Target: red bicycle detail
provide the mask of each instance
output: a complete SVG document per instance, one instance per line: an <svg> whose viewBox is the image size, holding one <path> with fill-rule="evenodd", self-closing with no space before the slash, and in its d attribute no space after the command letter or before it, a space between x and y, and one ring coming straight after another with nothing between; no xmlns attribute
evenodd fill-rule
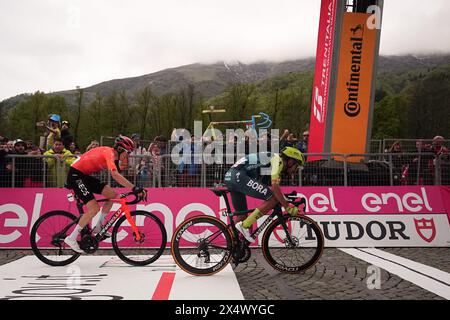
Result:
<svg viewBox="0 0 450 320"><path fill-rule="evenodd" d="M119 199L101 199L97 202L113 201L120 204L119 209L112 214L110 218L97 234L92 234L92 230L88 225L80 232L79 243L81 249L87 254L94 254L99 248L99 243L109 238L107 233L112 227L111 236L112 246L118 257L128 264L141 266L152 263L158 259L164 251L167 241L167 234L164 225L158 217L151 212L143 211L130 211L128 205L137 203L142 200L135 192L121 194ZM36 221L31 230L30 239L31 248L38 259L51 266L62 266L72 263L81 255L73 251L64 243L64 239L71 233L84 212L82 202L77 198L77 206L80 216L76 216L69 212L59 210L47 212ZM126 197L132 195L136 197L133 201L127 201Z"/></svg>

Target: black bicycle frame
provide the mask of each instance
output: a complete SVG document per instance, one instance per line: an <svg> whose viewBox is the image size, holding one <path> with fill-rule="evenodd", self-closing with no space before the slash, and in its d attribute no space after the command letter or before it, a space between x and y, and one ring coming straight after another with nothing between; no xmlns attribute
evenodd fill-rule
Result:
<svg viewBox="0 0 450 320"><path fill-rule="evenodd" d="M292 245L294 244L289 232L286 224L282 216L283 216L280 204L277 204L273 210L273 211L269 216L264 222L264 223L259 226L251 235L253 239L256 239L260 233L264 231L264 230L272 221L275 217L279 219L289 241ZM233 217L235 216L239 216L247 214L254 211L252 210L247 210L242 212L238 212L227 214L230 218L230 224L232 228L236 237L238 234Z"/></svg>
<svg viewBox="0 0 450 320"><path fill-rule="evenodd" d="M121 215L123 213L122 208L119 208L114 214L102 228L99 233L96 234L95 238L99 241L103 238L106 233L114 224ZM67 232L73 225L78 223L81 217L84 213L83 207L83 203L77 199L76 198L77 203L76 203L80 216L74 221L66 226L59 234L65 235ZM90 233L89 224L82 229L88 231L85 233ZM97 202L105 202L109 200L107 199L99 199L101 200L97 200Z"/></svg>
<svg viewBox="0 0 450 320"><path fill-rule="evenodd" d="M123 213L122 208L119 208L114 214L102 228L100 231L95 237L99 240L104 236L109 229L113 226L116 221L121 215Z"/></svg>

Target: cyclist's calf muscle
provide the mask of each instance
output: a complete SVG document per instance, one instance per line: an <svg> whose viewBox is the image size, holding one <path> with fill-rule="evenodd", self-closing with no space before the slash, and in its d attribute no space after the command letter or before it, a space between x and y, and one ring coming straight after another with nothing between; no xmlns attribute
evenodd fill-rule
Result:
<svg viewBox="0 0 450 320"><path fill-rule="evenodd" d="M270 210L274 208L278 202L277 198L275 196L271 196L273 197L264 202L259 206L256 208L263 214L267 214Z"/></svg>
<svg viewBox="0 0 450 320"><path fill-rule="evenodd" d="M94 199L89 201L86 205L87 209L86 211L81 217L78 223L79 226L83 228L86 226L99 211L100 209L98 202Z"/></svg>

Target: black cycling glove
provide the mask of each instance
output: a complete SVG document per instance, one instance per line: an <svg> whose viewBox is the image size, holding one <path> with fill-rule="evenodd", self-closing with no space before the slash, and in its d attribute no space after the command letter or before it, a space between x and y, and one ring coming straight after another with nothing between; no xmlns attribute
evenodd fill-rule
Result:
<svg viewBox="0 0 450 320"><path fill-rule="evenodd" d="M147 201L147 190L144 188L139 186L135 186L134 188L133 186L132 192L137 195L141 195L139 197L139 199Z"/></svg>
<svg viewBox="0 0 450 320"><path fill-rule="evenodd" d="M137 194L141 193L145 191L145 189L139 186L135 186L132 188L132 192L136 194Z"/></svg>

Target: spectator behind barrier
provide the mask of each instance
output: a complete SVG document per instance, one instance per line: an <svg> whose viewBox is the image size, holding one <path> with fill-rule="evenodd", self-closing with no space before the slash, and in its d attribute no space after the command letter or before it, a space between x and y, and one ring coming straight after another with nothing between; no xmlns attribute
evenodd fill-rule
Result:
<svg viewBox="0 0 450 320"><path fill-rule="evenodd" d="M0 188L11 187L11 176L12 168L11 159L5 157L9 154L8 146L7 145L8 139L4 138L0 141Z"/></svg>
<svg viewBox="0 0 450 320"><path fill-rule="evenodd" d="M13 164L12 170L14 171L15 183L14 187L22 188L24 185L25 178L30 178L31 174L30 173L29 159L25 157L15 157ZM26 147L26 142L20 139L16 139L14 142L14 152L11 154L18 156L26 156L27 152L25 151Z"/></svg>
<svg viewBox="0 0 450 320"><path fill-rule="evenodd" d="M288 129L285 129L280 139L280 150L284 149L286 147L297 147L298 140L297 139L294 133L290 133Z"/></svg>
<svg viewBox="0 0 450 320"><path fill-rule="evenodd" d="M61 122L61 138L65 148L68 149L69 149L70 145L74 140L73 135L70 133L69 128L70 130L70 125L69 121L65 120Z"/></svg>
<svg viewBox="0 0 450 320"><path fill-rule="evenodd" d="M71 142L69 146L69 150L72 154L76 155L77 154L81 154L81 152L79 146L75 143L77 142Z"/></svg>
<svg viewBox="0 0 450 320"><path fill-rule="evenodd" d="M61 139L55 139L54 143L53 148L45 152L43 156L53 156L44 159L48 166L48 176L47 187L64 187L69 167L74 162L76 158L72 157L72 153L68 150L64 148L64 145Z"/></svg>
<svg viewBox="0 0 450 320"><path fill-rule="evenodd" d="M435 158L433 162L433 174L437 174L435 169L436 165L440 165L440 172L437 173L440 175L440 181L442 185L450 185L450 162L449 149L443 145L445 139L441 136L435 136L433 139L431 148L433 153L435 154Z"/></svg>
<svg viewBox="0 0 450 320"><path fill-rule="evenodd" d="M303 153L307 153L309 137L309 131L304 131L303 134L303 140L299 141L296 147Z"/></svg>
<svg viewBox="0 0 450 320"><path fill-rule="evenodd" d="M33 149L33 145L34 145L32 140L27 140L25 141L26 145L25 151L28 153L32 151Z"/></svg>
<svg viewBox="0 0 450 320"><path fill-rule="evenodd" d="M170 151L168 147L168 143L167 138L162 135L160 135L155 137L153 142L157 144L159 148L160 155L164 155L170 153Z"/></svg>
<svg viewBox="0 0 450 320"><path fill-rule="evenodd" d="M48 150L50 150L53 145L56 138L60 139L61 135L60 116L56 114L51 114L48 119L47 122L41 121L35 124L37 126L45 129L44 138L45 136L45 146L43 146L43 149Z"/></svg>
<svg viewBox="0 0 450 320"><path fill-rule="evenodd" d="M162 155L160 145L162 145L155 140L159 137L156 137L153 142L149 145L149 151L148 151L151 158L151 163L150 170L148 170L148 179L153 179L153 174L157 179L159 176L160 172L163 172L164 166L164 164L161 158Z"/></svg>
<svg viewBox="0 0 450 320"><path fill-rule="evenodd" d="M92 149L100 146L99 142L96 140L91 140L91 142L86 149L86 152Z"/></svg>
<svg viewBox="0 0 450 320"><path fill-rule="evenodd" d="M444 138L445 137L439 136L435 136L433 139L431 149L433 153L437 156L446 155L445 159L446 157L447 159L449 154L449 150L447 147L443 146Z"/></svg>
<svg viewBox="0 0 450 320"><path fill-rule="evenodd" d="M44 167L41 158L37 157L42 155L42 153L38 146L37 146L30 140L27 142L27 152L28 156L30 156L28 165L30 173L30 177L25 179L24 183L24 187L42 187L43 173Z"/></svg>
<svg viewBox="0 0 450 320"><path fill-rule="evenodd" d="M148 155L147 150L140 144L141 138L139 133L135 133L130 136L135 144L135 149L130 153L129 168L129 176L132 177L137 176L138 181L143 182L141 181L147 180L148 176L146 168L147 157L141 157ZM137 184L142 185L141 182Z"/></svg>
<svg viewBox="0 0 450 320"><path fill-rule="evenodd" d="M431 145L423 142L424 141L420 139L416 141L416 145L417 155L413 158L405 175L408 181L408 185L428 185L432 184L432 165L434 157L432 152Z"/></svg>
<svg viewBox="0 0 450 320"><path fill-rule="evenodd" d="M184 144L183 150L190 149L190 157L187 155L183 155L178 165L179 181L179 186L184 187L193 187L197 186L197 179L200 165L195 163L196 157L202 153L201 146L197 143L195 143L196 139L194 135L191 135L191 139L184 141L182 136L179 137L180 141Z"/></svg>
<svg viewBox="0 0 450 320"><path fill-rule="evenodd" d="M14 150L14 141L12 140L8 140L7 142L6 140L7 151L9 154L13 154L15 153Z"/></svg>
<svg viewBox="0 0 450 320"><path fill-rule="evenodd" d="M395 141L392 145L386 152L393 155L386 157L388 162L392 159L392 165L393 177L394 185L407 184L406 177L404 173L408 165L408 161L407 157L403 153L402 147L400 141Z"/></svg>

